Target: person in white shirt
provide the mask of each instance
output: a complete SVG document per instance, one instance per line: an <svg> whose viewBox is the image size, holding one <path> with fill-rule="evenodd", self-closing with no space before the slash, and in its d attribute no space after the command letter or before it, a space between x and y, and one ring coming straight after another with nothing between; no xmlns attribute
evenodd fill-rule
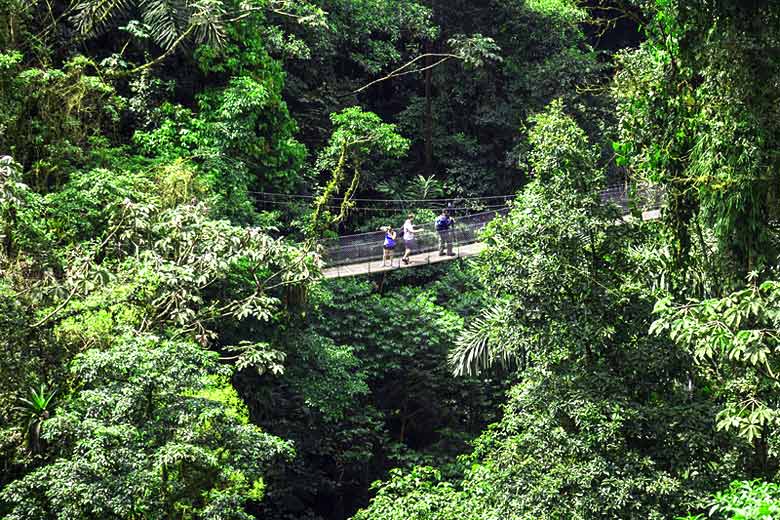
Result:
<svg viewBox="0 0 780 520"><path fill-rule="evenodd" d="M414 214L409 214L403 226L403 236L405 248L405 253L401 260L406 264L410 263L409 257L416 246L415 233L421 231L421 228L415 228L413 222L414 218Z"/></svg>

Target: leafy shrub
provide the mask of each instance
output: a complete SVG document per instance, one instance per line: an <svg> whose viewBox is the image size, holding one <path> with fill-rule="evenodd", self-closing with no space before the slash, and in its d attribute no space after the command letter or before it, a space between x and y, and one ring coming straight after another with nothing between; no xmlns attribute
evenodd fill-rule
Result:
<svg viewBox="0 0 780 520"><path fill-rule="evenodd" d="M756 481L736 481L731 483L729 489L715 494L707 516L702 515L678 517L678 520L702 520L706 518L729 520L768 520L780 518L780 484Z"/></svg>
<svg viewBox="0 0 780 520"><path fill-rule="evenodd" d="M243 510L245 502L262 498L264 472L275 461L293 456L290 445L246 422L245 414L234 392L224 390L230 369L218 363L218 355L188 342L163 341L151 336L124 338L107 350L92 349L76 357L71 366L78 388L52 418L43 422L42 437L54 447L57 457L4 488L0 496L11 508L7 520L39 518L65 518L128 518L133 517L251 519Z"/></svg>

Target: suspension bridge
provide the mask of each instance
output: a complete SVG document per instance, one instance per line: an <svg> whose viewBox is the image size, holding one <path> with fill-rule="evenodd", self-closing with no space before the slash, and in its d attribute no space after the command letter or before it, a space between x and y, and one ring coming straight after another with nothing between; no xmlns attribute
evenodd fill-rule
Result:
<svg viewBox="0 0 780 520"><path fill-rule="evenodd" d="M492 196L480 198L480 207L484 210L474 212L466 203L472 199L424 199L403 201L374 199L359 199L372 204L401 202L419 208L421 204L440 204L440 208L430 207L426 209L442 209L453 202L458 205L452 208L456 223L449 232L452 243L452 255L439 255L439 236L432 221L415 225L415 247L407 265L401 261L405 249L400 228L395 228L398 233L397 245L389 265L382 261L385 231L379 231L341 236L323 241L323 274L326 279L367 275L434 264L477 255L485 246L480 240L481 232L488 223L498 216L505 216L510 210L506 203L514 196ZM642 220L651 220L659 218L662 196L656 191L645 190L636 194L633 201L641 210ZM607 188L600 193L603 202L616 204L621 210L624 220L630 219L629 193L624 185L615 185ZM405 216L406 208L381 208L370 207L364 209ZM304 199L308 196L284 196ZM470 211L468 215L457 215Z"/></svg>

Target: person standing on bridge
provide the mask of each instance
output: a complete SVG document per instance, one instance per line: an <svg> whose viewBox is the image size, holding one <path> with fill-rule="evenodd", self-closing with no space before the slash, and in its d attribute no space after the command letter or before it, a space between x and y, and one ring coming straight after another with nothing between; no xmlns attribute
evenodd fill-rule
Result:
<svg viewBox="0 0 780 520"><path fill-rule="evenodd" d="M415 233L421 231L421 228L415 228L413 223L414 215L410 213L407 217L407 219L404 223L403 228L403 236L405 248L405 253L402 259L403 263L408 265L410 261L409 257L414 249L416 249L416 244Z"/></svg>
<svg viewBox="0 0 780 520"><path fill-rule="evenodd" d="M385 226L380 229L385 230L385 234L383 246L383 262L382 267L387 266L388 259L391 267L392 267L393 252L396 245L397 234L391 226Z"/></svg>
<svg viewBox="0 0 780 520"><path fill-rule="evenodd" d="M445 253L445 245L446 247L446 254L449 256L453 256L453 243L452 228L455 224L455 220L449 216L449 211L445 209L435 220L435 228L439 237L439 256L443 256Z"/></svg>

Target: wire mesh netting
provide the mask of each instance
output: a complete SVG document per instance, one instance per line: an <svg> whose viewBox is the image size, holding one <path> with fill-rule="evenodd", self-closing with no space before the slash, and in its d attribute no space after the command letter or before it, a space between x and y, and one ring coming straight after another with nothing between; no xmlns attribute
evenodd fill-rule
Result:
<svg viewBox="0 0 780 520"><path fill-rule="evenodd" d="M497 216L508 214L510 208L506 206L502 208L465 215L455 215L455 222L451 229L444 233L437 232L433 221L414 225L418 230L411 245L413 257L417 263L435 261L440 252L440 245L444 245L444 255L463 256L473 254L472 249L463 249L467 246L477 243L484 226ZM381 230L372 232L345 236L323 241L323 261L328 268L358 264L366 264L364 272L371 272L373 262L381 262L384 254L383 245L386 231ZM631 189L625 185L612 185L601 192L602 201L614 203L622 209L623 214L628 214L632 205L641 211L661 208L662 195L658 190L648 189ZM392 265L398 264L405 249L402 229L396 228L397 244L394 250ZM379 263L373 269L378 270L383 268Z"/></svg>
<svg viewBox="0 0 780 520"><path fill-rule="evenodd" d="M630 213L630 207L632 203L640 210L652 210L661 208L663 200L663 191L655 187L637 187L633 188L623 183L618 185L613 185L601 191L601 197L603 202L612 202L621 208L625 214Z"/></svg>

